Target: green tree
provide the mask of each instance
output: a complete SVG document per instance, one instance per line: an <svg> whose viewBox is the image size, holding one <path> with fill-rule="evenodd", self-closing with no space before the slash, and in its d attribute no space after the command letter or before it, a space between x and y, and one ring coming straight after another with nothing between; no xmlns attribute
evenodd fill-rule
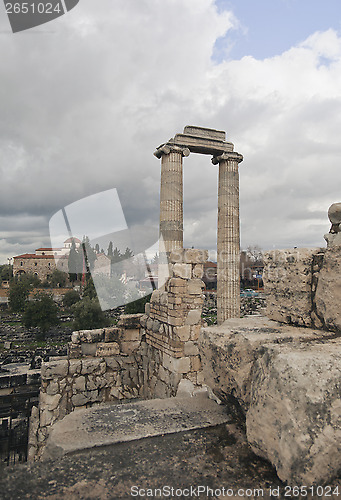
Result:
<svg viewBox="0 0 341 500"><path fill-rule="evenodd" d="M23 312L27 303L30 291L32 287L29 282L23 280L19 280L15 279L11 283L10 285L8 299L9 297L9 306L13 312Z"/></svg>
<svg viewBox="0 0 341 500"><path fill-rule="evenodd" d="M101 309L101 308L97 299L92 299L86 296L81 301L76 304L72 306L72 308L74 315L74 329L77 330L99 328L103 327L108 325L108 320Z"/></svg>
<svg viewBox="0 0 341 500"><path fill-rule="evenodd" d="M13 266L11 265L5 264L0 266L0 279L3 280L9 280L12 278L13 274Z"/></svg>
<svg viewBox="0 0 341 500"><path fill-rule="evenodd" d="M145 305L150 302L151 296L151 294L145 296L126 304L125 309L125 314L132 314L145 313Z"/></svg>
<svg viewBox="0 0 341 500"><path fill-rule="evenodd" d="M120 251L116 246L113 252L112 262L115 263L117 263L121 261L122 260L122 256Z"/></svg>
<svg viewBox="0 0 341 500"><path fill-rule="evenodd" d="M125 252L122 256L122 259L128 259L132 257L134 256L132 255L134 255L132 250L127 247L126 248Z"/></svg>
<svg viewBox="0 0 341 500"><path fill-rule="evenodd" d="M95 250L96 254L99 254L100 252L100 248L98 242L95 246Z"/></svg>
<svg viewBox="0 0 341 500"><path fill-rule="evenodd" d="M78 291L72 289L65 293L64 297L63 298L63 306L67 308L69 308L81 300L79 292L76 292Z"/></svg>
<svg viewBox="0 0 341 500"><path fill-rule="evenodd" d="M107 252L107 256L110 258L114 257L113 256L113 242L111 241L110 240Z"/></svg>
<svg viewBox="0 0 341 500"><path fill-rule="evenodd" d="M82 272L82 257L78 251L77 251L74 240L72 240L72 242L68 258L68 266L69 278L72 283L77 280L77 275Z"/></svg>
<svg viewBox="0 0 341 500"><path fill-rule="evenodd" d="M92 270L97 257L96 253L90 244L90 240L89 240L88 236L84 236L83 239L82 245L83 253L86 265L87 272Z"/></svg>
<svg viewBox="0 0 341 500"><path fill-rule="evenodd" d="M87 297L91 299L95 299L98 300L97 297L96 289L94 283L90 274L86 276L86 283L83 292L83 297Z"/></svg>
<svg viewBox="0 0 341 500"><path fill-rule="evenodd" d="M47 331L53 326L59 324L58 312L58 308L53 299L52 296L45 294L41 294L36 296L35 300L27 304L23 316L23 322L26 327L39 327L43 338Z"/></svg>
<svg viewBox="0 0 341 500"><path fill-rule="evenodd" d="M18 277L18 276L14 278L14 281L19 281L26 284L31 286L32 288L37 287L41 284L41 281L38 276L33 274L34 273L25 273Z"/></svg>
<svg viewBox="0 0 341 500"><path fill-rule="evenodd" d="M67 276L65 272L58 270L60 269L55 269L49 279L50 285L55 288L56 287L64 287L66 284L67 280Z"/></svg>

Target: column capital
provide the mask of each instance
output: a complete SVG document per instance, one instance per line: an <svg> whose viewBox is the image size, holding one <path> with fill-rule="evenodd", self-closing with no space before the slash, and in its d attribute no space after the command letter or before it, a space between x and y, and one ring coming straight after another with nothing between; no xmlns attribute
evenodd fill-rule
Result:
<svg viewBox="0 0 341 500"><path fill-rule="evenodd" d="M212 161L213 164L216 165L225 160L230 161L235 161L238 163L242 162L243 160L243 156L240 154L236 152L224 152L224 153L218 156L214 156L211 161Z"/></svg>
<svg viewBox="0 0 341 500"><path fill-rule="evenodd" d="M183 157L188 157L190 153L190 149L186 147L183 147L175 145L171 143L165 143L157 148L153 155L159 159L164 155L167 155L174 152L177 153L181 153Z"/></svg>

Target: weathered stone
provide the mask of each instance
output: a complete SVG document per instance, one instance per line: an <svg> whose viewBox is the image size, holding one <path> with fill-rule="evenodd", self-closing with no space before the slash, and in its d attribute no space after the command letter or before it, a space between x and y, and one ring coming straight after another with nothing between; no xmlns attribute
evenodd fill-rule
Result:
<svg viewBox="0 0 341 500"><path fill-rule="evenodd" d="M116 342L106 342L104 343L98 343L97 346L96 353L96 357L104 357L113 356L119 354L120 350L119 344Z"/></svg>
<svg viewBox="0 0 341 500"><path fill-rule="evenodd" d="M203 264L197 264L193 266L192 277L195 278L202 279L204 272L204 268Z"/></svg>
<svg viewBox="0 0 341 500"><path fill-rule="evenodd" d="M170 371L176 373L187 373L189 372L191 367L190 362L190 358L188 357L174 358L168 355L164 355L164 367Z"/></svg>
<svg viewBox="0 0 341 500"><path fill-rule="evenodd" d="M85 391L85 377L83 376L78 376L80 377L76 377L73 385L73 389L79 392Z"/></svg>
<svg viewBox="0 0 341 500"><path fill-rule="evenodd" d="M58 394L59 390L59 386L57 382L57 381L52 380L47 387L46 392L49 395L54 395Z"/></svg>
<svg viewBox="0 0 341 500"><path fill-rule="evenodd" d="M71 338L71 342L75 344L78 344L80 342L80 338L79 333L78 331L74 331L73 333L72 331Z"/></svg>
<svg viewBox="0 0 341 500"><path fill-rule="evenodd" d="M40 393L40 407L46 409L50 411L52 411L56 409L60 401L62 396L59 394L54 395L50 395L45 393Z"/></svg>
<svg viewBox="0 0 341 500"><path fill-rule="evenodd" d="M187 356L194 356L199 354L199 350L197 344L192 341L189 341L185 343L184 348L184 354Z"/></svg>
<svg viewBox="0 0 341 500"><path fill-rule="evenodd" d="M189 325L185 325L187 326L175 327L174 330L173 329L175 335L182 341L188 341L190 338L190 327Z"/></svg>
<svg viewBox="0 0 341 500"><path fill-rule="evenodd" d="M84 374L89 374L94 372L95 371L100 369L101 361L101 359L91 358L93 359L86 359L82 360L82 366L81 373Z"/></svg>
<svg viewBox="0 0 341 500"><path fill-rule="evenodd" d="M173 265L173 273L174 277L178 277L182 278L189 279L191 278L192 270L192 266L189 264L188 264L177 263Z"/></svg>
<svg viewBox="0 0 341 500"><path fill-rule="evenodd" d="M125 329L131 329L135 330L140 328L141 326L140 320L143 315L141 313L137 314L121 315L118 323L118 327L121 327Z"/></svg>
<svg viewBox="0 0 341 500"><path fill-rule="evenodd" d="M118 341L119 337L120 337L121 329L116 327L111 327L113 328L105 328L104 333L104 342L111 342Z"/></svg>
<svg viewBox="0 0 341 500"><path fill-rule="evenodd" d="M204 264L208 259L208 251L206 250L194 249L185 249L184 251L183 262L190 264Z"/></svg>
<svg viewBox="0 0 341 500"><path fill-rule="evenodd" d="M77 406L82 406L90 402L89 394L90 395L89 393L78 393L80 394L73 395L71 399L72 400L72 404L76 407Z"/></svg>
<svg viewBox="0 0 341 500"><path fill-rule="evenodd" d="M56 377L66 377L68 372L68 361L66 360L60 360L62 361L44 362L42 364L41 371L41 375L43 379L52 379Z"/></svg>
<svg viewBox="0 0 341 500"><path fill-rule="evenodd" d="M82 343L81 345L82 355L85 356L94 356L96 355L97 345L96 343Z"/></svg>
<svg viewBox="0 0 341 500"><path fill-rule="evenodd" d="M288 346L269 346L262 357L258 359L254 367L250 409L247 414L247 435L253 451L269 460L274 464L281 479L292 485L313 485L326 484L338 474L341 467L340 443L341 429L340 378L341 366L341 343L338 339L326 344L320 343L299 349Z"/></svg>
<svg viewBox="0 0 341 500"><path fill-rule="evenodd" d="M340 307L341 301L341 246L332 246L326 250L324 257L323 266L319 274L319 278L315 298L317 316L321 319L322 318L326 327L332 330L341 331L341 311Z"/></svg>
<svg viewBox="0 0 341 500"><path fill-rule="evenodd" d="M68 358L71 359L79 359L82 355L81 344L75 344L70 342L69 344L68 342L67 350Z"/></svg>
<svg viewBox="0 0 341 500"><path fill-rule="evenodd" d="M191 326L190 340L193 341L194 341L198 340L200 333L201 329L201 325L199 324L200 325L195 325Z"/></svg>
<svg viewBox="0 0 341 500"><path fill-rule="evenodd" d="M312 326L311 316L312 310L312 271L314 256L322 251L320 249L303 249L283 250L277 250L265 253L265 266L263 278L267 297L267 316L272 320L295 324L302 326Z"/></svg>
<svg viewBox="0 0 341 500"><path fill-rule="evenodd" d="M154 320L152 324L152 331L155 333L159 331L160 325L160 321L156 320Z"/></svg>
<svg viewBox="0 0 341 500"><path fill-rule="evenodd" d="M111 369L112 370L116 371L120 369L121 367L121 365L117 359L113 357L106 357L105 360L107 367Z"/></svg>
<svg viewBox="0 0 341 500"><path fill-rule="evenodd" d="M331 205L328 211L328 215L329 219L332 224L340 224L341 222L341 203L335 203Z"/></svg>
<svg viewBox="0 0 341 500"><path fill-rule="evenodd" d="M52 411L45 409L40 412L40 427L46 427L50 425L51 425L54 416L53 411ZM44 441L46 438L46 436L44 436Z"/></svg>
<svg viewBox="0 0 341 500"><path fill-rule="evenodd" d="M192 356L190 357L191 367L191 371L197 372L198 371L201 369L201 361L199 356Z"/></svg>
<svg viewBox="0 0 341 500"><path fill-rule="evenodd" d="M70 360L69 363L69 373L70 375L79 374L81 371L81 361L79 360Z"/></svg>
<svg viewBox="0 0 341 500"><path fill-rule="evenodd" d="M129 354L136 352L140 345L140 341L133 341L131 342L122 342L121 346L122 352L122 353Z"/></svg>
<svg viewBox="0 0 341 500"><path fill-rule="evenodd" d="M200 322L201 322L201 309L192 309L194 310L190 310L185 321L185 325L195 325Z"/></svg>
<svg viewBox="0 0 341 500"><path fill-rule="evenodd" d="M202 289L203 289L205 285L203 281L200 279L192 279L188 281L188 292L191 296L191 294L198 295L202 295Z"/></svg>
<svg viewBox="0 0 341 500"><path fill-rule="evenodd" d="M91 330L82 330L78 331L79 339L82 342L86 342L90 343L101 342L104 338L104 329L95 329Z"/></svg>

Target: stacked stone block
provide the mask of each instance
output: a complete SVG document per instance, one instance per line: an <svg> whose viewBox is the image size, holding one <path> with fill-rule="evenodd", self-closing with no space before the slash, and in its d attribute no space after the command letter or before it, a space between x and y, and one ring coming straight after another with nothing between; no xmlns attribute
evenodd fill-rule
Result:
<svg viewBox="0 0 341 500"><path fill-rule="evenodd" d="M126 315L121 317L117 327L73 332L67 359L43 363L41 371L41 385L39 407L33 409L30 428L29 451L30 457L39 457L52 425L72 411L104 402L113 402L128 398L137 398L141 393L143 381L142 368L142 333L140 322L141 315Z"/></svg>
<svg viewBox="0 0 341 500"><path fill-rule="evenodd" d="M269 318L281 322L302 326L322 328L323 324L323 320L318 316L316 309L315 297L320 277L320 272L324 262L325 250L319 248L311 249L299 248L301 249L278 250L267 252L264 257L264 261L265 267L263 276L267 303L267 308L266 313Z"/></svg>
<svg viewBox="0 0 341 500"><path fill-rule="evenodd" d="M144 397L167 397L175 395L181 379L186 378L196 385L201 383L200 375L201 367L201 361L196 343L198 339L201 327L201 316L204 297L203 292L204 284L201 279L203 275L203 264L207 261L208 255L207 251L188 249L179 249L171 253L170 258L171 277L167 282L164 290L154 291L149 305L146 310L146 315L141 321L146 333L146 346L147 352L144 358L144 371L145 375L144 390Z"/></svg>

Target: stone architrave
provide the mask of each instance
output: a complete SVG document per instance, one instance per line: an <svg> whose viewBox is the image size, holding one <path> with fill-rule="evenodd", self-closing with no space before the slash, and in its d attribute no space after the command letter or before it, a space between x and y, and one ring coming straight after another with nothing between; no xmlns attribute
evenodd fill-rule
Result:
<svg viewBox="0 0 341 500"><path fill-rule="evenodd" d="M235 153L224 153L223 155L217 156L212 159L212 164L219 164L218 199L218 219L217 242L217 323L221 324L227 319L240 317L240 238L239 215L239 178L238 165L243 159L242 155Z"/></svg>

